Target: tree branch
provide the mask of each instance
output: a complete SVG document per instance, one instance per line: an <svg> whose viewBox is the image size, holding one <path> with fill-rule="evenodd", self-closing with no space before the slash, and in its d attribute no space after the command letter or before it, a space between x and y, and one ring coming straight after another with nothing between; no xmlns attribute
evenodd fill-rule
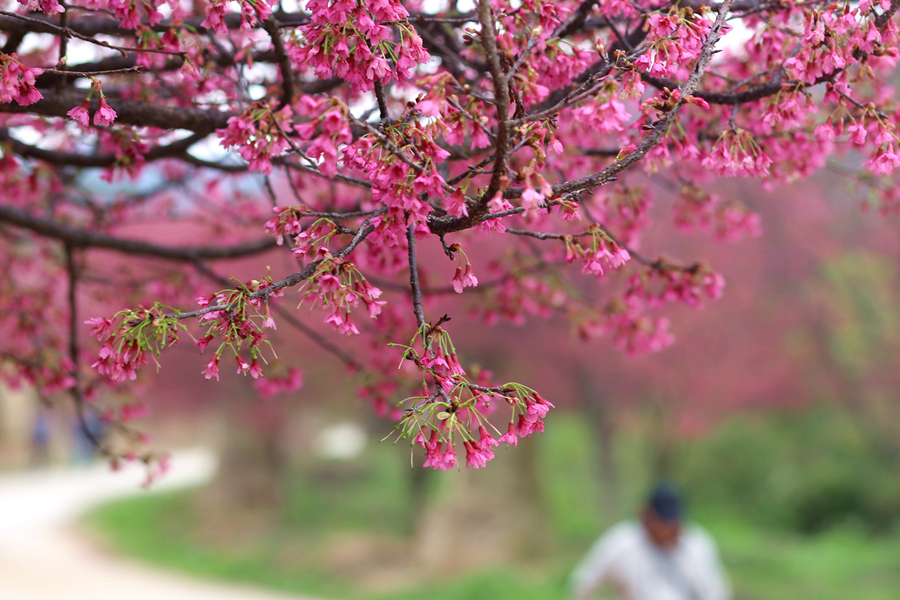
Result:
<svg viewBox="0 0 900 600"><path fill-rule="evenodd" d="M270 37L272 42L279 69L282 79L282 86L283 90L282 97L278 105L272 112L277 112L293 102L293 98L295 94L293 76L290 61L287 54L284 42L281 36L277 21L273 15L270 15L268 19L264 22L263 27Z"/></svg>
<svg viewBox="0 0 900 600"><path fill-rule="evenodd" d="M177 247L165 246L142 241L118 238L98 232L92 232L61 224L55 221L38 218L20 209L0 205L0 222L27 229L41 235L59 240L72 248L103 248L130 255L139 255L176 261L184 261L229 259L252 255L267 251L276 246L274 239L266 238L233 246L211 247Z"/></svg>
<svg viewBox="0 0 900 600"><path fill-rule="evenodd" d="M267 300L270 294L285 288L294 286L309 278L314 274L325 259L320 259L307 264L303 269L249 295L250 300L260 299ZM343 259L348 255L376 229L370 224L373 219L387 212L387 208L382 208L362 223L351 241L332 256L336 259ZM193 318L217 311L225 311L231 309L234 304L226 304L207 307L193 311L168 314L163 316L169 318L182 319Z"/></svg>
<svg viewBox="0 0 900 600"><path fill-rule="evenodd" d="M554 194L564 194L576 192L599 186L614 180L615 176L640 160L654 147L660 142L671 126L685 102L694 92L709 62L724 25L733 0L724 0L719 7L717 18L701 48L699 57L688 79L680 89L680 98L673 108L654 127L652 133L629 154L598 173L576 180L552 186ZM520 197L523 190L520 188L515 190L507 190L511 197Z"/></svg>
<svg viewBox="0 0 900 600"><path fill-rule="evenodd" d="M13 152L19 156L41 160L52 164L94 168L113 167L118 159L115 155L107 154L91 155L48 150L25 144L10 135L8 129L0 127L0 142L9 142ZM146 162L168 158L181 158L188 148L206 137L205 133L197 133L188 137L169 144L154 147L143 156Z"/></svg>
<svg viewBox="0 0 900 600"><path fill-rule="evenodd" d="M477 11L480 22L482 26L481 37L482 45L486 54L486 59L493 83L493 91L498 125L496 145L496 156L493 172L488 186L481 196L479 208L475 212L486 212L487 204L500 189L502 180L506 177L510 134L509 116L509 99L508 82L502 66L496 41L497 35L490 0L479 0Z"/></svg>
<svg viewBox="0 0 900 600"><path fill-rule="evenodd" d="M408 251L408 259L410 271L410 285L414 310L418 328L422 328L425 324L425 319L422 304L422 294L418 278L417 259L415 244L415 226L410 224L407 231Z"/></svg>
<svg viewBox="0 0 900 600"><path fill-rule="evenodd" d="M79 326L77 314L77 296L76 292L78 275L74 260L74 249L70 244L65 244L66 269L68 281L67 300L69 309L68 330L68 349L69 359L72 364L72 376L75 384L69 389L75 405L80 428L93 447L107 455L106 451L87 423L85 415L85 400L80 385L80 366L78 346L78 330Z"/></svg>
<svg viewBox="0 0 900 600"><path fill-rule="evenodd" d="M227 120L235 114L213 110L191 107L168 106L153 102L145 102L112 97L107 93L107 100L117 113L116 124L155 127L166 130L179 129L207 133L227 127ZM0 104L0 112L11 113L22 113L67 118L68 111L82 104L86 97L86 90L71 90L61 91L46 89L40 89L45 98L35 103L25 106L14 104ZM99 99L96 94L91 102L89 111L94 112L99 108Z"/></svg>

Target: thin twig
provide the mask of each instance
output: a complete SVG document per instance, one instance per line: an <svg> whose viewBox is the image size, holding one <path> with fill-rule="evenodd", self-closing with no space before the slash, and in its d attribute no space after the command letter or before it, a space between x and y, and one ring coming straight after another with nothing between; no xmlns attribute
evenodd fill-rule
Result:
<svg viewBox="0 0 900 600"><path fill-rule="evenodd" d="M415 224L410 224L407 231L408 251L408 259L410 271L410 284L414 311L416 318L417 324L420 329L425 325L425 319L422 304L422 294L418 278L417 259L415 245Z"/></svg>
<svg viewBox="0 0 900 600"><path fill-rule="evenodd" d="M285 288L294 286L308 279L314 275L325 259L320 259L307 264L303 269L249 295L246 299L251 300L261 299L266 301L272 293ZM343 259L348 255L369 235L374 231L374 227L370 224L373 219L387 212L387 208L382 208L362 223L350 242L333 254L333 259ZM171 313L164 315L165 318L184 319L193 318L214 312L232 310L234 303L211 306L194 311Z"/></svg>

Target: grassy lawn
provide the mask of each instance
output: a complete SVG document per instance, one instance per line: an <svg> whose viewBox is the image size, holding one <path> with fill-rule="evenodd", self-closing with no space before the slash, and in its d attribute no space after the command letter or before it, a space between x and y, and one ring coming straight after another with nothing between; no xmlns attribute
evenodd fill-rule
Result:
<svg viewBox="0 0 900 600"><path fill-rule="evenodd" d="M437 581L422 581L388 590L358 587L351 577L331 571L319 552L336 539L352 537L401 541L406 507L406 476L396 448L380 446L366 456L371 463L345 477L299 476L287 486L286 501L276 526L231 541L204 534L201 524L210 519L194 493L149 496L104 506L87 517L86 524L114 548L153 563L205 577L254 583L280 590L342 599L401 600L530 600L567 598L566 577L585 549L609 521L599 514L599 489L590 476L589 434L575 418L560 418L541 441L540 469L547 491L547 516L555 533L554 556L538 564L495 567L480 573L449 574ZM900 589L900 531L876 534L849 520L815 534L802 534L785 527L763 524L726 502L695 504L694 516L715 536L738 600L794 600L802 597L818 600L895 600ZM642 462L641 451L622 452L622 472L632 473L624 483L626 497L637 495L647 479L628 461Z"/></svg>

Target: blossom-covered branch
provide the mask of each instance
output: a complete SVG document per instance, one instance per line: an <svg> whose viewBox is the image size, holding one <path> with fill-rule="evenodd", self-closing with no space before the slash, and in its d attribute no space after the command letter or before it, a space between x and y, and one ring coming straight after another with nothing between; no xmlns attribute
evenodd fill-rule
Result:
<svg viewBox="0 0 900 600"><path fill-rule="evenodd" d="M464 448L469 467L485 466L497 446L541 430L551 403L532 387L468 367L466 347L458 350L449 330L469 316L484 324L560 316L583 338L604 337L627 354L660 351L674 342L666 310L675 303L698 308L723 293L724 279L699 256L676 262L642 253L644 239L659 230L708 231L723 242L761 234L760 218L748 205L712 184L718 178L756 178L768 188L811 176L846 156L864 172L871 198L883 213L900 210L898 187L900 105L889 90L900 53L896 0L795 4L753 0L695 1L479 0L471 12L412 0L310 1L291 14L274 0L165 0L107 3L91 0L24 0L0 6L0 255L10 276L0 284L2 378L87 396L104 385L128 385L156 355L188 336L210 357L202 375L215 380L225 356L266 395L298 390L301 364L267 363L282 319L360 375L360 392L435 469L451 469ZM67 279L78 292L78 311L89 314L95 346L70 333L75 303L55 293L50 282ZM242 257L255 276L222 281L201 262ZM290 260L269 267L251 260L277 245ZM120 406L101 411L111 423L129 420L141 411ZM289 295L316 312L298 316L276 298ZM311 317L345 338L349 351L307 322ZM672 207L669 218L651 209L659 198ZM746 37L733 34L728 24L739 22ZM96 354L92 370L86 367L85 352ZM507 426L493 429L499 411Z"/></svg>

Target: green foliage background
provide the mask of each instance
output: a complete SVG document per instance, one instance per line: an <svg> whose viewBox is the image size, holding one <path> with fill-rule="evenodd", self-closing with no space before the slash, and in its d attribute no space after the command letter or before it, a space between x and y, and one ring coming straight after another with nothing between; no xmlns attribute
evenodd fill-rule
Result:
<svg viewBox="0 0 900 600"><path fill-rule="evenodd" d="M651 438L639 429L625 430L615 445L619 490L603 490L598 483L596 445L583 419L562 412L536 443L547 519L554 536L546 557L532 564L503 566L476 573L452 572L438 581L418 582L391 592L362 590L350 580L330 574L317 562L316 549L336 536L362 535L401 540L408 530L407 466L398 456L399 448L385 444L373 448L356 462L326 465L312 462L297 466L291 480L285 484L285 499L277 527L241 544L211 543L197 532L205 517L197 502L198 492L141 498L110 505L89 516L87 524L121 550L150 561L203 576L251 582L283 590L336 598L453 600L552 599L567 598L567 575L594 538L619 517L603 513L604 495L614 493L627 513L636 510L653 477L646 466L654 449ZM806 412L763 417L737 416L701 440L677 442L670 476L688 492L690 515L716 537L738 600L772 600L806 598L821 600L894 600L900 587L900 487L897 458L834 406Z"/></svg>

